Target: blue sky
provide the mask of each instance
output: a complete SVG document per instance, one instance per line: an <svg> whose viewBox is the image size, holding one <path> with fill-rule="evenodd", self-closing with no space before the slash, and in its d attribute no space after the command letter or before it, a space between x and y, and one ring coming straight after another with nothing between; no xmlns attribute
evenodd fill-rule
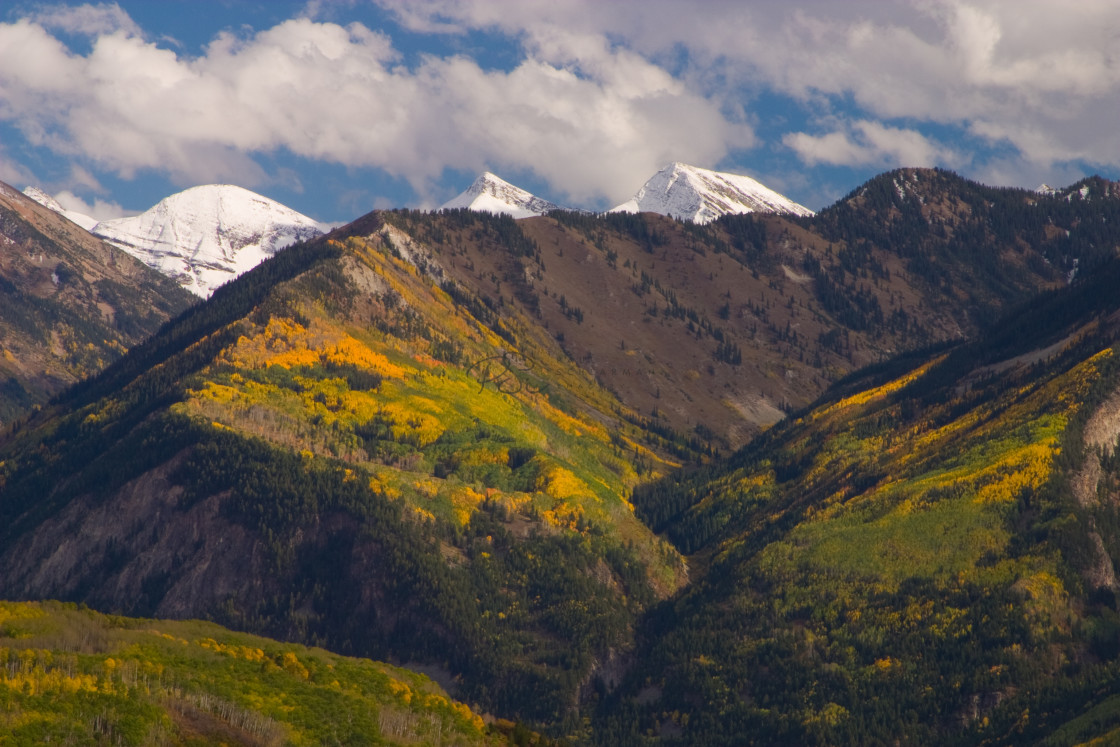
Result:
<svg viewBox="0 0 1120 747"><path fill-rule="evenodd" d="M1115 0L1080 0L1076 5L1040 0L674 0L478 0L471 2L444 0L133 0L91 4L10 0L0 5L0 179L16 186L39 185L69 207L104 219L145 209L171 193L199 183L234 183L260 192L320 220L342 223L377 207L437 207L486 169L549 200L574 207L605 209L628 199L650 175L672 160L748 175L816 210L882 171L900 166L941 166L994 186L1067 185L1089 174L1120 177L1120 11Z"/></svg>

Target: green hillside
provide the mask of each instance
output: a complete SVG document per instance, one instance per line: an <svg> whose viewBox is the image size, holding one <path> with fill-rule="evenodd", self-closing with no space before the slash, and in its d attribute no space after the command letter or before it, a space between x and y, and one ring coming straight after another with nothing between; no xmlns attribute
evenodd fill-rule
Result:
<svg viewBox="0 0 1120 747"><path fill-rule="evenodd" d="M424 676L397 667L237 633L207 622L136 619L102 615L71 604L0 602L0 743L15 745L67 744L172 745L284 745L379 744L482 745L506 743L514 727L501 731L485 725L481 717ZM533 736L520 730L526 743Z"/></svg>

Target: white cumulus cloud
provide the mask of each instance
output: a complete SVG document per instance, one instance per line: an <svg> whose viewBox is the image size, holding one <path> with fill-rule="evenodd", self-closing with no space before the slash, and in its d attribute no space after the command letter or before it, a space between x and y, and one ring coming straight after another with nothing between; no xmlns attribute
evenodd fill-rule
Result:
<svg viewBox="0 0 1120 747"><path fill-rule="evenodd" d="M915 130L885 126L877 121L862 120L852 123L848 130L837 130L821 135L812 135L803 132L789 133L783 137L783 143L795 151L803 162L813 165L820 163L844 166L874 166L891 168L908 166L925 167L940 165L954 166L962 162L963 157L953 149L930 139Z"/></svg>
<svg viewBox="0 0 1120 747"><path fill-rule="evenodd" d="M716 105L638 54L612 45L601 35L544 35L511 71L485 70L467 56L425 57L412 68L402 65L389 37L356 23L345 26L298 17L244 38L222 33L196 58L147 42L113 5L0 25L0 117L17 125L30 142L129 178L144 168L162 171L184 184L226 180L254 186L269 179L253 156L285 149L297 155L359 167L377 167L409 181L419 193L436 199L435 185L445 170L532 170L567 197L580 202L625 199L637 186L632 181L678 159L712 164L731 148L749 146L753 136L746 125L727 122ZM75 54L50 33L75 18L80 11L99 18L89 54Z"/></svg>
<svg viewBox="0 0 1120 747"><path fill-rule="evenodd" d="M881 163L951 155L977 173L991 173L980 156L947 150L917 135L924 125L948 126L986 142L1006 165L1006 148L1015 150L1016 172L1064 171L1063 163L1081 161L1120 169L1120 32L1120 14L1115 0L1080 0L1074 4L1040 0L796 0L681 2L666 0L595 2L588 0L531 0L527 2L434 0L382 1L414 28L495 29L521 36L547 54L551 48L545 41L556 28L624 43L630 50L671 67L677 76L726 112L751 111L750 93L767 90L793 97L814 115L850 119L846 125L826 134L789 133L783 140L813 163ZM869 120L879 121L882 132L867 130Z"/></svg>
<svg viewBox="0 0 1120 747"><path fill-rule="evenodd" d="M761 145L792 148L805 165L946 165L973 176L1063 174L1084 164L1120 170L1120 23L1115 0L1081 0L1074 5L1043 0L756 0L752 1L602 0L380 0L407 30L448 36L447 49L463 49L468 31L496 35L513 46L517 59L509 69L489 69L465 54L430 55L406 61L386 33L342 20L360 2L311 0L300 17L257 32L221 33L196 56L151 41L116 3L46 8L0 26L0 120L19 128L29 144L78 161L94 172L129 177L148 169L169 175L181 185L228 180L249 186L293 182L291 173L266 173L261 155L289 152L313 160L380 169L409 182L428 205L447 197L439 185L446 171L532 173L550 185L549 197L576 204L612 204L630 196L643 179L672 160L714 168L732 158L750 160L762 93L792 100L811 125L796 121ZM84 34L89 49L77 53L60 39Z"/></svg>
<svg viewBox="0 0 1120 747"><path fill-rule="evenodd" d="M59 30L67 33L94 36L121 31L132 35L142 35L141 29L117 3L87 4L77 6L58 6L41 8L31 16L35 23L45 28Z"/></svg>
<svg viewBox="0 0 1120 747"><path fill-rule="evenodd" d="M69 190L63 190L53 195L54 199L67 210L89 216L99 221L104 221L136 214L135 211L127 211L118 204L114 202L95 198L91 201L87 201Z"/></svg>

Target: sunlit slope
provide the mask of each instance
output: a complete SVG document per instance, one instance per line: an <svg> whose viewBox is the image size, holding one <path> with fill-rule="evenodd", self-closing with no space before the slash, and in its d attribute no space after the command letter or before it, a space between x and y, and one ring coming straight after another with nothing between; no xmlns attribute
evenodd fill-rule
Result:
<svg viewBox="0 0 1120 747"><path fill-rule="evenodd" d="M903 361L865 377L796 419L777 427L726 463L640 491L634 498L639 512L694 559L702 578L649 619L631 680L602 726L604 744L643 734L679 738L682 743L915 744L1031 741L1073 718L1103 684L1113 681L1117 621L1113 565L1120 543L1113 456L1120 420L1098 416L1117 407L1111 394L1120 384L1114 321L1106 315L1109 278L1102 278L1092 303L1068 294L974 344L906 366Z"/></svg>
<svg viewBox="0 0 1120 747"><path fill-rule="evenodd" d="M559 731L578 729L575 707L601 661L629 642L635 613L683 583L686 567L678 554L635 517L628 500L633 486L675 466L673 454L691 455L688 445L655 434L514 309L493 309L424 266L375 215L320 241L288 250L227 287L102 375L76 388L3 444L0 502L4 529L0 596L59 597L125 613L209 617L241 628L323 645L338 651L436 665L461 681L462 696L500 714L550 723Z"/></svg>
<svg viewBox="0 0 1120 747"><path fill-rule="evenodd" d="M423 675L388 665L233 632L210 623L110 617L59 603L4 603L0 603L0 735L5 744L112 744L129 745L178 744L311 745L332 744L505 744L505 735L484 725L482 718Z"/></svg>

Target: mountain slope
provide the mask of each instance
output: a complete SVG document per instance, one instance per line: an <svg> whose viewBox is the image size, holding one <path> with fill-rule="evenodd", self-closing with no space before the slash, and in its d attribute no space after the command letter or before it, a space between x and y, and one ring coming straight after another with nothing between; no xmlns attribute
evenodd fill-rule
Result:
<svg viewBox="0 0 1120 747"><path fill-rule="evenodd" d="M795 419L778 426L724 463L640 490L634 497L638 512L688 553L701 578L649 618L628 684L606 714L600 734L603 743L627 743L626 732L672 734L667 743L717 743L746 736L751 743L845 744L866 743L1032 744L1063 724L1085 741L1115 728L1115 715L1103 701L1111 692L1118 663L1115 559L1120 559L1114 447L1120 428L1116 417L1120 365L1114 345L1120 331L1120 305L1114 295L1120 264L1113 261L1085 286L1050 296L975 340L946 353L897 361L851 380ZM1082 714L1098 706L1096 723Z"/></svg>
<svg viewBox="0 0 1120 747"><path fill-rule="evenodd" d="M1063 285L1076 262L1088 273L1120 245L1120 202L1043 198L1028 191L993 189L935 170L902 170L878 177L817 217L799 218L767 214L729 215L702 227L651 214L594 216L564 212L518 221L518 232L536 243L540 254L522 257L478 241L453 215L403 211L386 215L418 244L429 248L447 276L500 305L514 305L545 326L570 355L635 411L656 416L662 425L733 447L819 396L830 383L854 370L909 350L973 335L999 315L1044 289Z"/></svg>
<svg viewBox="0 0 1120 747"><path fill-rule="evenodd" d="M410 744L422 741L433 744L494 745L508 743L501 731L487 728L480 717L425 676L391 666L233 632L210 623L109 617L70 605L0 602L0 678L6 707L0 715L0 732L14 744L76 743L133 745L174 744Z"/></svg>
<svg viewBox="0 0 1120 747"><path fill-rule="evenodd" d="M813 212L746 176L708 170L674 161L650 178L639 190L632 199L613 208L609 212L651 212L703 224L708 223L724 215L760 212L808 216Z"/></svg>
<svg viewBox="0 0 1120 747"><path fill-rule="evenodd" d="M0 423L6 424L36 405L41 405L66 386L101 369L191 303L194 297L125 253L102 242L72 222L47 209L7 185L0 183Z"/></svg>
<svg viewBox="0 0 1120 747"><path fill-rule="evenodd" d="M508 215L514 218L522 218L545 214L559 207L503 180L489 172L484 172L462 193L442 205L439 210L468 209Z"/></svg>
<svg viewBox="0 0 1120 747"><path fill-rule="evenodd" d="M678 587L687 573L678 556L636 519L626 498L635 484L671 467L665 451L691 452L659 435L564 356L549 336L514 309L499 309L444 278L421 249L374 214L318 241L286 250L220 291L100 376L74 389L0 447L1 596L57 597L133 614L204 617L271 635L329 646L336 651L433 665L461 682L461 695L505 715L527 718L565 732L579 728L577 703L599 667L628 642L631 622L641 608ZM459 216L496 244L514 221L465 211Z"/></svg>
<svg viewBox="0 0 1120 747"><path fill-rule="evenodd" d="M199 296L208 297L217 287L253 267L285 246L322 234L328 227L274 201L245 189L230 185L204 185L169 196L141 215L100 222L92 228L93 233L135 256L149 266L175 279L184 287Z"/></svg>

